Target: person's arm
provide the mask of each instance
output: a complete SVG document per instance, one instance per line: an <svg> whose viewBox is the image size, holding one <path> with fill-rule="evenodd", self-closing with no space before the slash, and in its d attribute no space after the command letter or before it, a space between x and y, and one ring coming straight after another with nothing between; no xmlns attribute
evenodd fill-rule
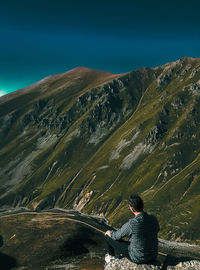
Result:
<svg viewBox="0 0 200 270"><path fill-rule="evenodd" d="M114 240L118 240L126 236L130 236L132 233L131 224L130 226L130 221L128 221L128 222L124 224L121 228L116 231L110 231L110 237Z"/></svg>

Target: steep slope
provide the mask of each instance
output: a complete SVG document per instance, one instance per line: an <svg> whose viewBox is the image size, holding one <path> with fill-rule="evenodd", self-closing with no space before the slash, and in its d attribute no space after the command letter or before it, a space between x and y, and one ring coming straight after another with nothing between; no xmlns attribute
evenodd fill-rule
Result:
<svg viewBox="0 0 200 270"><path fill-rule="evenodd" d="M51 76L28 88L9 95L0 99L1 148L0 153L0 202L2 206L27 206L33 209L42 209L57 206L68 209L72 208L88 213L105 215L111 223L118 226L130 216L127 201L128 196L133 192L138 192L144 198L147 210L157 215L161 225L161 237L168 239L180 239L198 243L200 238L199 217L200 188L199 181L200 172L199 165L200 131L199 127L200 111L199 103L200 97L200 59L184 58L177 61L152 69L145 68L125 74L118 75L81 68L59 75Z"/></svg>
<svg viewBox="0 0 200 270"><path fill-rule="evenodd" d="M57 210L38 213L29 211L21 212L16 213L11 210L8 212L6 211L0 214L0 221L1 233L0 237L3 236L4 243L0 251L0 264L2 270L14 269L17 270L41 270L64 269L86 269L90 270L94 269L94 265L96 270L102 270L104 265L104 238L102 234L93 228L98 228L105 231L107 227L103 219L99 219L81 215L75 212L69 211L69 212Z"/></svg>

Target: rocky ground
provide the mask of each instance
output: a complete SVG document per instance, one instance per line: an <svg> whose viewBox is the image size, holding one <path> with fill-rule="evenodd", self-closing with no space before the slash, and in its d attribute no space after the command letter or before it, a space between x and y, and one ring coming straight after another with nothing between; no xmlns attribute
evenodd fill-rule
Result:
<svg viewBox="0 0 200 270"><path fill-rule="evenodd" d="M129 261L128 259L124 258L119 260L114 260L105 266L104 270L199 270L200 268L200 261L197 260L185 259L182 258L183 261L179 261L181 260L176 258L172 259L167 259L164 264L160 264L159 261L157 264L153 265L142 264L138 265Z"/></svg>

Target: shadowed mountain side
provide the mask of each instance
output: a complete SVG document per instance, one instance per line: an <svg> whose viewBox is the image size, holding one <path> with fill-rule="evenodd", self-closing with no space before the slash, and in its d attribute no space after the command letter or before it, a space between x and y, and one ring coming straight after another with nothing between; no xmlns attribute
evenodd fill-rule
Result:
<svg viewBox="0 0 200 270"><path fill-rule="evenodd" d="M12 257L0 252L0 268L3 270L7 270L12 269L17 266L17 262L16 259L12 258Z"/></svg>
<svg viewBox="0 0 200 270"><path fill-rule="evenodd" d="M190 58L184 58L153 69L144 68L124 74L115 75L110 73L90 70L86 68L78 68L63 74L52 76L28 88L16 92L0 99L0 203L3 208L21 206L39 210L57 207L76 210L95 215L104 215L112 225L118 227L130 217L127 200L131 193L139 193L145 202L145 211L155 214L158 218L161 226L161 237L168 240L185 241L192 243L200 243L200 217L199 213L200 187L199 183L200 175L199 161L200 160L200 59Z"/></svg>
<svg viewBox="0 0 200 270"><path fill-rule="evenodd" d="M0 217L0 222L1 232L4 238L4 244L1 249L2 253L0 255L1 263L6 262L8 263L7 267L11 267L16 266L16 262L13 258L17 258L18 266L16 269L20 268L32 270L47 269L47 266L63 263L72 263L76 265L78 270L78 266L85 265L87 261L91 259L91 265L94 265L96 259L97 265L101 265L101 270L103 266L104 252L104 235L82 223L78 223L72 219L78 219L81 221L86 220L96 226L106 230L106 225L97 220L85 217L82 218L80 215L52 212L36 213L32 212L13 214L11 212L6 215ZM12 268L0 268L3 270ZM90 263L87 262L88 266Z"/></svg>
<svg viewBox="0 0 200 270"><path fill-rule="evenodd" d="M17 262L16 259L13 258L1 252L0 253L0 269L7 270L17 266ZM4 242L2 235L0 235L0 249L3 246Z"/></svg>

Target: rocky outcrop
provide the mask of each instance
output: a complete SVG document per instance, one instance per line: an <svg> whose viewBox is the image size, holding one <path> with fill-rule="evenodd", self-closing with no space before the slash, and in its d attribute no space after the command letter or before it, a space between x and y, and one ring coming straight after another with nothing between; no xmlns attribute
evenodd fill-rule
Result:
<svg viewBox="0 0 200 270"><path fill-rule="evenodd" d="M109 263L105 265L104 270L162 270L162 266L158 264L159 265L154 265L148 264L150 265L144 264L136 264L130 261L126 258L123 258L119 260L114 260Z"/></svg>
<svg viewBox="0 0 200 270"><path fill-rule="evenodd" d="M167 270L199 270L200 268L200 261L196 260L187 260L189 261L180 262L177 264L173 266L169 265L168 267L167 265Z"/></svg>
<svg viewBox="0 0 200 270"><path fill-rule="evenodd" d="M186 256L191 258L195 258L199 259L200 257L200 245L194 245L186 243L181 242L169 241L159 238L159 251L165 254L167 254L171 256L184 257Z"/></svg>
<svg viewBox="0 0 200 270"><path fill-rule="evenodd" d="M163 265L159 264L159 262L156 264L136 264L130 261L126 258L125 258L118 260L114 260L109 263L105 265L104 270L199 270L200 268L200 261L196 260L190 260L179 262L167 262Z"/></svg>

